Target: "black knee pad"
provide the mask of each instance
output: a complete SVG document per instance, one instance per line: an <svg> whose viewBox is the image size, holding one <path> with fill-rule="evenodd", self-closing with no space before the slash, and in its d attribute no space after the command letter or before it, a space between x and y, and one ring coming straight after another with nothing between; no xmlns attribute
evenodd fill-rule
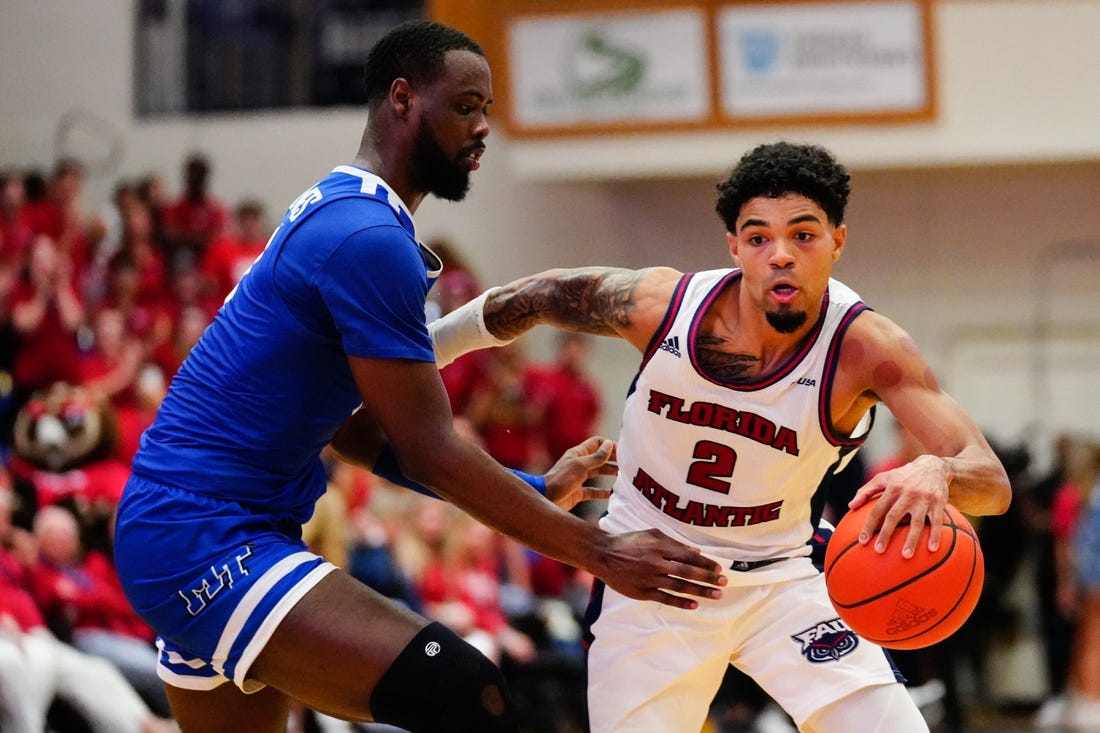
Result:
<svg viewBox="0 0 1100 733"><path fill-rule="evenodd" d="M432 622L414 637L384 674L370 696L370 709L375 721L400 727L414 733L519 733L517 716L499 669L479 651L441 624Z"/></svg>

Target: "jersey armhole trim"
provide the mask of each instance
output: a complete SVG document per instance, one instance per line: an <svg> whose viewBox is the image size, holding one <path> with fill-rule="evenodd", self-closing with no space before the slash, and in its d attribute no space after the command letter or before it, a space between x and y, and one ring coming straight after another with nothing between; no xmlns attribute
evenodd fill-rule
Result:
<svg viewBox="0 0 1100 733"><path fill-rule="evenodd" d="M680 278L674 290L670 303L662 320L646 347L639 369L640 372L656 352L671 328L681 308L688 285L695 273L685 273Z"/></svg>
<svg viewBox="0 0 1100 733"><path fill-rule="evenodd" d="M856 436L842 436L833 429L830 410L834 379L839 365L841 347L844 336L854 320L861 313L872 310L860 300L849 307L833 335L827 354L822 374L824 388L820 391L818 410L820 427L825 438L831 445L843 447L858 447L865 443L870 431L869 427Z"/></svg>

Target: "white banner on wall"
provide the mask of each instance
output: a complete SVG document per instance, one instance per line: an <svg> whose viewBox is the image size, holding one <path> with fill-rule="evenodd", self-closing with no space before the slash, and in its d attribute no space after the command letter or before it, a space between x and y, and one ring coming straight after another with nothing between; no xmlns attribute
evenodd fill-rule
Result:
<svg viewBox="0 0 1100 733"><path fill-rule="evenodd" d="M726 115L740 117L920 111L929 104L922 5L913 0L890 0L879 2L765 4L722 7L717 20L721 77L721 106Z"/></svg>
<svg viewBox="0 0 1100 733"><path fill-rule="evenodd" d="M553 127L624 122L686 122L705 119L712 114L707 61L707 30L705 14L698 10L687 9L656 12L637 12L629 15L591 14L560 16L527 16L514 19L509 29L510 96L514 123L522 127Z"/></svg>

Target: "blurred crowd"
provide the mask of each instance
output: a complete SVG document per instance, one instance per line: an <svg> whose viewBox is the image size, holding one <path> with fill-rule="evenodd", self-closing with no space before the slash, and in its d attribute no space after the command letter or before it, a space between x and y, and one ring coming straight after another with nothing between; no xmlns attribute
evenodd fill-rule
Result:
<svg viewBox="0 0 1100 733"><path fill-rule="evenodd" d="M273 220L256 199L226 205L213 191L211 162L197 153L183 160L178 183L152 175L117 182L110 201L94 212L85 207L83 167L74 160L61 160L48 172L0 169L0 731L155 731L172 729L171 714L156 674L154 634L128 606L113 572L111 521L142 431L150 424L171 379L236 282L262 250L273 228ZM330 459L330 487L302 535L313 549L375 589L454 629L501 665L532 733L567 733L584 729L583 617L592 578L537 554L475 522L450 505L391 485L367 472ZM1045 664L1034 724L1100 731L1100 448L1094 439L1060 434L1046 460L1035 462L1024 447L997 448L1016 486L1010 512L976 522L986 561L986 582L977 612L958 634L933 648L894 655L915 695L924 695L926 714L942 731L960 731L991 702L989 659L1027 632L1039 634ZM523 342L463 357L441 371L458 427L504 465L534 473L545 471L566 449L599 432L604 405L589 364L591 344L583 335L559 334L550 359L532 360ZM755 685L732 670L715 700L709 727L715 733L792 730ZM483 291L475 269L449 241L428 242L447 265L430 294L428 319L443 315ZM827 518L838 521L850 496L868 477L921 451L899 430L894 454L875 466L855 460L832 485ZM352 727L300 709L289 723L291 731L349 731ZM1023 609L1011 592L1025 578L1035 607ZM594 521L602 506L575 509Z"/></svg>

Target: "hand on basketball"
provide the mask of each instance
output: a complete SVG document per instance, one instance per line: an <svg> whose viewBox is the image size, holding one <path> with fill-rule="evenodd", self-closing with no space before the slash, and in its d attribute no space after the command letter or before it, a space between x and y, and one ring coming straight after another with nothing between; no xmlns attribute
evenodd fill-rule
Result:
<svg viewBox="0 0 1100 733"><path fill-rule="evenodd" d="M902 556L913 557L923 527L926 522L931 526L927 548L933 553L937 550L943 518L944 508L948 500L948 488L945 462L935 456L923 455L913 461L897 468L878 474L861 487L849 504L849 509L856 509L872 499L878 499L870 511L859 538L861 545L875 539L875 551L884 552L894 532L907 524L905 540L902 547Z"/></svg>
<svg viewBox="0 0 1100 733"><path fill-rule="evenodd" d="M585 482L597 476L612 476L617 474L617 466L612 462L615 456L615 445L611 440L597 436L593 436L566 451L544 476L546 483L546 497L562 508L568 510L583 501L608 499L612 491L608 489L585 485Z"/></svg>
<svg viewBox="0 0 1100 733"><path fill-rule="evenodd" d="M615 535L608 535L608 543L600 556L601 566L593 572L609 586L623 595L639 600L649 600L684 609L695 609L699 602L687 596L714 599L721 598L721 590L715 586L722 586L727 583L717 563L701 554L698 549L689 547L673 540L655 529L651 529Z"/></svg>
<svg viewBox="0 0 1100 733"><path fill-rule="evenodd" d="M972 613L980 598L984 579L984 559L976 532L962 513L950 503L944 506L938 552L927 551L918 541L913 557L904 557L896 547L903 539L900 534L894 546L885 552L876 552L872 544L860 544L859 539L868 515L880 502L872 498L861 506L846 513L839 521L827 544L823 570L830 600L843 621L860 636L876 644L895 649L917 649L942 641L958 630Z"/></svg>

